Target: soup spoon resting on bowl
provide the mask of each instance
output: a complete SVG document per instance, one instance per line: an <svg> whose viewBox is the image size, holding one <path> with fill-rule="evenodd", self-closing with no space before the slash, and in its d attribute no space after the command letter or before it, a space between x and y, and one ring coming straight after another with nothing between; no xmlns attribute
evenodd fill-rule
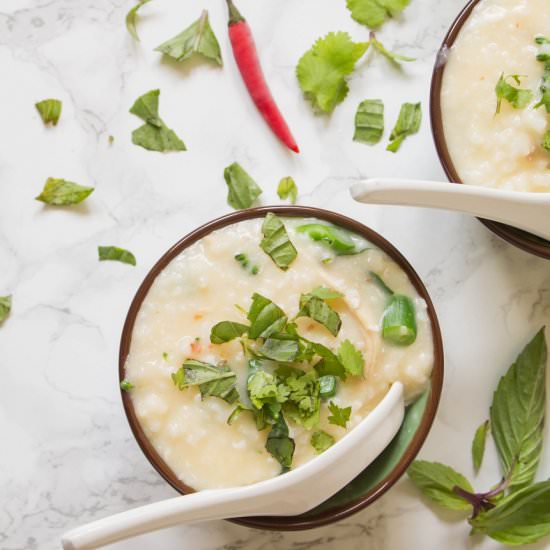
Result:
<svg viewBox="0 0 550 550"><path fill-rule="evenodd" d="M75 529L62 536L63 550L89 550L142 534L180 524L248 516L261 516L265 515L288 516L302 514L314 508L332 496L356 477L383 451L397 433L403 421L405 409L402 383L395 382L380 403L355 427L340 440L320 455L303 465L275 478L238 488L207 490L177 497L120 513Z"/></svg>
<svg viewBox="0 0 550 550"><path fill-rule="evenodd" d="M359 202L374 204L386 204L415 206L456 211L499 222L524 230L546 240L550 240L550 193L535 193L504 190L455 183L417 180L374 178L355 183L351 188L352 197Z"/></svg>

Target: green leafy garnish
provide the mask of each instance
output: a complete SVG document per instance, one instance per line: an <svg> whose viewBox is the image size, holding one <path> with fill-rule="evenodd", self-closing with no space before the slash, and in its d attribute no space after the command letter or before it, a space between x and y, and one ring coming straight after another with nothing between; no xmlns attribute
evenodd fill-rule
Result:
<svg viewBox="0 0 550 550"><path fill-rule="evenodd" d="M41 193L35 199L53 206L58 206L75 205L80 203L86 199L95 189L91 187L87 187L62 179L52 178L48 178Z"/></svg>
<svg viewBox="0 0 550 550"><path fill-rule="evenodd" d="M213 326L211 330L210 339L211 343L216 344L220 344L228 342L245 334L248 330L248 326L236 322L228 321L222 321Z"/></svg>
<svg viewBox="0 0 550 550"><path fill-rule="evenodd" d="M174 131L168 128L159 116L159 100L160 90L156 89L148 92L137 99L129 111L143 120L146 123L132 132L132 142L136 145L140 146L148 150L161 152L180 151L185 151L186 147L183 141L176 135Z"/></svg>
<svg viewBox="0 0 550 550"><path fill-rule="evenodd" d="M138 34L137 35L136 23L138 11L141 7L152 0L139 0L137 4L127 13L126 20L126 25L127 29L130 34L136 41L140 41Z"/></svg>
<svg viewBox="0 0 550 550"><path fill-rule="evenodd" d="M338 358L347 373L352 376L362 376L364 371L364 358L361 352L348 340L344 340L341 344L338 350Z"/></svg>
<svg viewBox="0 0 550 550"><path fill-rule="evenodd" d="M397 122L390 136L390 142L387 148L388 151L397 152L405 138L414 134L419 131L422 118L421 103L404 103L401 107Z"/></svg>
<svg viewBox="0 0 550 550"><path fill-rule="evenodd" d="M519 87L520 83L521 75L505 75L502 73L496 85L495 90L497 101L496 114L499 114L501 110L502 101L505 100L509 102L514 109L523 109L529 104L532 98L533 94L531 90L518 88L508 83L506 79L513 79Z"/></svg>
<svg viewBox="0 0 550 550"><path fill-rule="evenodd" d="M343 297L343 294L339 292L329 288L321 286L320 285L307 294L310 296L314 296L323 300L329 300L341 298Z"/></svg>
<svg viewBox="0 0 550 550"><path fill-rule="evenodd" d="M279 405L283 403L287 400L289 394L289 390L284 384L280 384L275 376L263 370L258 370L250 375L248 379L247 386L248 392L251 402L255 408L262 409L266 404ZM281 411L279 406L276 411Z"/></svg>
<svg viewBox="0 0 550 550"><path fill-rule="evenodd" d="M241 264L242 267L248 271L253 275L259 274L259 267L256 265L251 265L247 254L243 253L239 253L234 256L234 259Z"/></svg>
<svg viewBox="0 0 550 550"><path fill-rule="evenodd" d="M331 401L328 406L331 413L328 417L328 423L340 426L346 428L347 423L350 418L352 409L351 407L341 408Z"/></svg>
<svg viewBox="0 0 550 550"><path fill-rule="evenodd" d="M134 389L134 385L132 383L125 379L120 384L120 386L121 390L127 392L133 389Z"/></svg>
<svg viewBox="0 0 550 550"><path fill-rule="evenodd" d="M273 261L281 270L286 271L292 263L297 258L297 250L291 242L285 227L281 219L274 214L270 212L266 216L262 225L262 232L264 237L259 245L265 253L270 256Z"/></svg>
<svg viewBox="0 0 550 550"><path fill-rule="evenodd" d="M544 63L544 72L540 86L541 98L534 108L537 109L542 106L544 106L547 112L550 113L550 53L547 47L545 50L540 52L537 56L537 60ZM550 44L550 40L544 36L540 36L535 39L535 42L539 45L544 45L548 46ZM548 131L543 141L543 145L544 149L550 149L550 137ZM548 148L544 144L548 143Z"/></svg>
<svg viewBox="0 0 550 550"><path fill-rule="evenodd" d="M342 324L339 314L324 300L312 294L302 294L300 298L300 309L296 317L307 317L312 319L325 326L330 333L334 336L337 336Z"/></svg>
<svg viewBox="0 0 550 550"><path fill-rule="evenodd" d="M398 64L402 62L412 62L417 59L407 56L406 56L387 50L381 42L377 40L373 33L371 33L370 41L373 47L380 53L389 60L394 63Z"/></svg>
<svg viewBox="0 0 550 550"><path fill-rule="evenodd" d="M155 51L158 51L171 57L178 61L182 61L189 58L196 53L214 61L220 65L223 65L219 43L212 29L210 24L207 10L203 10L200 18L178 35L158 46Z"/></svg>
<svg viewBox="0 0 550 550"><path fill-rule="evenodd" d="M382 322L382 335L384 339L394 344L405 346L410 345L415 342L417 334L416 309L412 300L407 296L397 294L393 294L389 299L388 303L383 315Z"/></svg>
<svg viewBox="0 0 550 550"><path fill-rule="evenodd" d="M12 297L13 296L10 295L6 296L0 296L0 323L2 323L8 316L11 310L12 304Z"/></svg>
<svg viewBox="0 0 550 550"><path fill-rule="evenodd" d="M136 259L134 255L129 251L115 246L99 246L98 251L99 261L116 261L128 264L136 267Z"/></svg>
<svg viewBox="0 0 550 550"><path fill-rule="evenodd" d="M307 429L311 429L319 423L320 413L320 387L317 373L313 370L306 374L302 374L298 376L290 376L284 381L290 391L288 399L284 405L284 411L286 416Z"/></svg>
<svg viewBox="0 0 550 550"><path fill-rule="evenodd" d="M369 43L354 43L346 32L331 33L317 40L310 50L305 53L299 61L296 70L297 77L301 88L307 99L309 99L315 108L326 113L332 112L336 106L344 100L349 90L346 79L354 70L356 62L362 57L369 47Z"/></svg>
<svg viewBox="0 0 550 550"><path fill-rule="evenodd" d="M255 292L252 298L252 303L249 311L247 317L251 324L248 331L249 338L253 339L262 338L266 338L275 333L282 332L287 322L287 317L282 309L267 298Z"/></svg>
<svg viewBox="0 0 550 550"><path fill-rule="evenodd" d="M408 6L410 0L347 0L347 8L351 11L352 18L358 22L371 28L379 28L388 18L396 16Z"/></svg>
<svg viewBox="0 0 550 550"><path fill-rule="evenodd" d="M550 130L546 132L543 137L542 146L545 150L550 151Z"/></svg>
<svg viewBox="0 0 550 550"><path fill-rule="evenodd" d="M58 122L61 115L62 107L62 102L57 99L46 99L35 104L36 107L45 125L51 124L54 126L56 126Z"/></svg>
<svg viewBox="0 0 550 550"><path fill-rule="evenodd" d="M249 208L262 193L261 189L245 170L236 162L225 168L224 173L224 178L229 189L227 200L228 204L237 210Z"/></svg>
<svg viewBox="0 0 550 550"><path fill-rule="evenodd" d="M473 466L475 471L479 471L483 460L488 432L489 428L489 419L480 425L476 431L474 437L471 450Z"/></svg>
<svg viewBox="0 0 550 550"><path fill-rule="evenodd" d="M336 255L353 255L364 251L369 247L369 243L359 236L347 230L332 225L316 223L299 225L296 229L297 232L305 234L313 240L319 242L328 248Z"/></svg>
<svg viewBox="0 0 550 550"><path fill-rule="evenodd" d="M318 454L320 454L325 451L332 446L335 442L334 437L327 433L321 430L320 430L313 433L310 439L311 444Z"/></svg>
<svg viewBox="0 0 550 550"><path fill-rule="evenodd" d="M293 439L289 437L289 430L282 413L278 418L267 437L266 448L269 453L281 464L283 473L290 469L295 448L295 444Z"/></svg>
<svg viewBox="0 0 550 550"><path fill-rule="evenodd" d="M347 378L346 370L336 355L328 348L320 344L311 342L310 345L315 354L321 358L321 359L314 367L320 377L329 376L334 376L344 380Z"/></svg>
<svg viewBox="0 0 550 550"><path fill-rule="evenodd" d="M278 333L280 334L275 334L266 339L263 345L259 348L258 352L262 357L283 363L295 361L299 355L300 349L298 339L290 335Z"/></svg>
<svg viewBox="0 0 550 550"><path fill-rule="evenodd" d="M384 129L384 105L381 100L375 99L373 100L365 100L359 104L355 117L355 131L353 139L358 142L373 145L379 142L382 137Z"/></svg>
<svg viewBox="0 0 550 550"><path fill-rule="evenodd" d="M291 203L295 204L297 199L298 193L298 189L294 180L292 177L285 177L280 180L278 185L277 192L279 197L283 200L289 198Z"/></svg>

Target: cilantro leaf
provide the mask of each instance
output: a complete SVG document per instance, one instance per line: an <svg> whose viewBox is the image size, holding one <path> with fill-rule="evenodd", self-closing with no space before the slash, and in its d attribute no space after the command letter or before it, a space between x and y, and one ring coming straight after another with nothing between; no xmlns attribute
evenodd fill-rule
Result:
<svg viewBox="0 0 550 550"><path fill-rule="evenodd" d="M10 295L6 296L0 296L0 323L2 323L8 316L11 310L12 304L12 297L13 296Z"/></svg>
<svg viewBox="0 0 550 550"><path fill-rule="evenodd" d="M413 103L404 103L401 107L397 122L390 136L390 142L387 148L388 151L397 152L405 138L414 134L419 131L422 118L421 103L411 104Z"/></svg>
<svg viewBox="0 0 550 550"><path fill-rule="evenodd" d="M223 65L219 43L214 33L210 24L207 10L204 9L199 19L179 34L154 49L179 61L182 61L189 58L196 53L214 61L221 66Z"/></svg>
<svg viewBox="0 0 550 550"><path fill-rule="evenodd" d="M286 271L292 263L297 258L297 250L291 242L283 222L274 214L270 212L266 216L262 225L262 232L264 237L260 244L262 249L273 261L281 270Z"/></svg>
<svg viewBox="0 0 550 550"><path fill-rule="evenodd" d="M289 391L285 384L280 384L275 376L263 370L258 370L249 376L247 384L247 388L251 403L259 410L266 404L282 404L288 399Z"/></svg>
<svg viewBox="0 0 550 550"><path fill-rule="evenodd" d="M509 102L514 109L523 109L528 105L532 98L533 94L531 90L525 89L517 88L507 82L507 79L513 79L519 86L521 75L505 75L502 73L495 87L495 91L497 99L496 115L500 113L502 101L505 100Z"/></svg>
<svg viewBox="0 0 550 550"><path fill-rule="evenodd" d="M539 102L534 106L535 110L542 106L544 106L547 112L550 113L550 67L546 70L546 74L544 75L540 85L541 98Z"/></svg>
<svg viewBox="0 0 550 550"><path fill-rule="evenodd" d="M210 339L211 343L216 344L220 344L228 342L245 334L248 330L248 326L236 322L226 321L222 321L213 326L211 330Z"/></svg>
<svg viewBox="0 0 550 550"><path fill-rule="evenodd" d="M334 437L327 433L321 430L320 430L313 433L310 439L310 443L319 455L320 454L325 451L332 446L335 442Z"/></svg>
<svg viewBox="0 0 550 550"><path fill-rule="evenodd" d="M140 0L133 8L128 11L126 18L126 25L127 29L130 34L136 41L140 41L138 34L137 35L136 23L138 11L141 7L152 0Z"/></svg>
<svg viewBox="0 0 550 550"><path fill-rule="evenodd" d="M95 189L91 187L86 187L63 179L53 178L49 177L47 180L41 193L35 199L53 206L58 206L75 205L85 200Z"/></svg>
<svg viewBox="0 0 550 550"><path fill-rule="evenodd" d="M471 452L473 465L476 472L480 469L483 460L485 449L487 436L489 429L489 419L480 425L476 430L472 444Z"/></svg>
<svg viewBox="0 0 550 550"><path fill-rule="evenodd" d="M509 487L513 490L524 487L533 481L541 457L543 440L543 427L545 408L545 389L547 354L547 348L543 327L520 354L508 371L501 379L494 394L490 411L491 429L498 453L504 477L512 476Z"/></svg>
<svg viewBox="0 0 550 550"><path fill-rule="evenodd" d="M295 443L293 439L289 437L289 432L288 427L282 414L278 418L267 437L266 448L269 453L281 464L283 473L289 470L292 464L292 461L295 448Z"/></svg>
<svg viewBox="0 0 550 550"><path fill-rule="evenodd" d="M339 314L326 303L326 301L311 294L302 294L300 298L300 309L296 317L307 317L312 319L326 327L333 336L337 336L342 324Z"/></svg>
<svg viewBox="0 0 550 550"><path fill-rule="evenodd" d="M364 371L364 358L361 352L348 340L344 340L341 344L338 350L338 358L347 373L352 376L362 376Z"/></svg>
<svg viewBox="0 0 550 550"><path fill-rule="evenodd" d="M320 415L320 387L317 373L313 370L305 374L298 376L291 376L286 379L285 383L289 390L288 398L283 407L286 416L307 429L311 429L319 423Z"/></svg>
<svg viewBox="0 0 550 550"><path fill-rule="evenodd" d="M247 318L251 323L248 333L251 339L263 338L267 338L272 334L282 331L287 323L287 317L282 309L267 298L255 292L252 298L252 303Z"/></svg>
<svg viewBox="0 0 550 550"><path fill-rule="evenodd" d="M360 236L342 228L326 224L312 223L298 226L295 230L299 233L305 234L314 241L319 242L331 250L336 255L352 255L360 253L369 248L369 243Z"/></svg>
<svg viewBox="0 0 550 550"><path fill-rule="evenodd" d="M307 99L311 101L315 108L326 113L332 112L336 106L344 100L349 90L346 79L354 70L356 62L362 57L369 47L369 43L354 43L346 32L328 33L324 38L319 38L309 51L305 53L299 61L296 70L297 77L301 88Z"/></svg>
<svg viewBox="0 0 550 550"><path fill-rule="evenodd" d="M350 11L353 19L362 24L372 28L378 28L389 18L395 16L405 9L411 0L347 0L347 7Z"/></svg>
<svg viewBox="0 0 550 550"><path fill-rule="evenodd" d="M398 64L402 62L412 62L417 59L407 56L406 56L387 50L381 42L377 40L372 32L370 41L373 47L380 53L389 60L394 63Z"/></svg>
<svg viewBox="0 0 550 550"><path fill-rule="evenodd" d="M131 265L136 267L136 259L134 255L129 251L115 246L99 246L98 251L99 261L117 261Z"/></svg>
<svg viewBox="0 0 550 550"><path fill-rule="evenodd" d="M56 126L58 122L61 115L62 107L62 102L57 99L47 99L36 103L35 106L39 113L45 125L51 124L54 126Z"/></svg>
<svg viewBox="0 0 550 550"><path fill-rule="evenodd" d="M334 376L344 380L347 378L346 371L344 367L338 358L329 348L317 343L311 342L310 344L315 354L319 356L321 360L313 366L320 377L329 376Z"/></svg>
<svg viewBox="0 0 550 550"><path fill-rule="evenodd" d="M366 100L360 103L355 116L355 131L353 139L355 141L371 145L378 143L382 137L384 129L384 105L381 100L375 99L373 100Z"/></svg>
<svg viewBox="0 0 550 550"><path fill-rule="evenodd" d="M473 494L474 490L468 480L461 474L449 467L440 463L415 460L407 471L408 475L411 480L424 495L443 507L453 510L470 512L473 506L467 501L454 492L454 487L458 487Z"/></svg>
<svg viewBox="0 0 550 550"><path fill-rule="evenodd" d="M277 192L279 197L283 200L289 198L291 203L294 204L296 203L298 193L298 189L294 180L292 177L283 177L280 181L278 185Z"/></svg>
<svg viewBox="0 0 550 550"><path fill-rule="evenodd" d="M227 200L228 204L237 210L249 208L262 193L261 189L245 170L236 162L225 168L224 173L224 178L229 189Z"/></svg>
<svg viewBox="0 0 550 550"><path fill-rule="evenodd" d="M328 416L328 420L330 424L337 425L346 428L347 423L350 418L352 409L351 407L341 408L332 401L329 404L329 409L332 414Z"/></svg>
<svg viewBox="0 0 550 550"><path fill-rule="evenodd" d="M131 391L135 387L132 383L125 379L120 384L120 386L121 390L126 392Z"/></svg>

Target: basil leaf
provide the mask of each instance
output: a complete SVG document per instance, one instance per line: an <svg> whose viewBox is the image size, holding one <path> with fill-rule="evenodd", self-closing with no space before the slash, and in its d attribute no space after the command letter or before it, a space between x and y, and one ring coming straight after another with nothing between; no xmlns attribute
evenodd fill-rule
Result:
<svg viewBox="0 0 550 550"><path fill-rule="evenodd" d="M390 142L387 148L388 151L397 152L405 138L417 133L419 131L422 118L421 103L411 104L413 103L404 103L401 107L397 122L390 136Z"/></svg>
<svg viewBox="0 0 550 550"><path fill-rule="evenodd" d="M295 444L293 439L289 437L289 432L288 427L282 414L278 418L267 437L266 450L281 464L283 473L289 470L292 464L292 461L295 448Z"/></svg>
<svg viewBox="0 0 550 550"><path fill-rule="evenodd" d="M140 41L137 31L136 26L136 22L138 11L141 7L152 0L139 0L138 4L133 7L127 14L126 19L126 25L127 29L130 34L136 41Z"/></svg>
<svg viewBox="0 0 550 550"><path fill-rule="evenodd" d="M246 406L241 403L239 403L236 407L231 413L227 420L227 425L232 425L238 418L241 414L243 412L250 412L254 414L254 412L252 408Z"/></svg>
<svg viewBox="0 0 550 550"><path fill-rule="evenodd" d="M61 115L62 107L62 102L57 99L47 99L36 103L35 106L39 113L45 125L51 124L54 126L56 126L58 122Z"/></svg>
<svg viewBox="0 0 550 550"><path fill-rule="evenodd" d="M282 331L287 323L287 317L282 309L267 298L259 294L255 293L252 297L252 304L248 313L247 318L251 323L248 333L250 339L267 338L272 334Z"/></svg>
<svg viewBox="0 0 550 550"><path fill-rule="evenodd" d="M178 61L182 61L189 58L196 53L214 61L221 66L223 65L219 43L214 33L210 24L207 10L204 9L199 19L179 34L157 47L155 50L167 55Z"/></svg>
<svg viewBox="0 0 550 550"><path fill-rule="evenodd" d="M258 351L261 356L278 362L291 362L295 361L300 351L300 348L297 339L283 334L275 334L266 339L264 343Z"/></svg>
<svg viewBox="0 0 550 550"><path fill-rule="evenodd" d="M326 224L314 223L297 226L296 231L299 233L305 234L314 241L319 242L331 250L336 255L355 255L369 248L369 243L359 236L351 232L338 227Z"/></svg>
<svg viewBox="0 0 550 550"><path fill-rule="evenodd" d="M300 310L296 317L307 317L312 319L326 327L333 336L337 336L342 324L339 314L334 310L323 300L310 294L302 294L300 298Z"/></svg>
<svg viewBox="0 0 550 550"><path fill-rule="evenodd" d="M507 479L511 475L509 488L513 490L523 487L533 481L541 456L543 440L543 427L545 408L545 389L547 354L547 348L543 327L520 354L508 371L501 379L494 394L490 412L491 429L504 475Z"/></svg>
<svg viewBox="0 0 550 550"><path fill-rule="evenodd" d="M389 298L388 304L384 312L382 322L382 337L386 340L396 345L407 346L415 342L417 335L416 309L412 300L407 296L395 294Z"/></svg>
<svg viewBox="0 0 550 550"><path fill-rule="evenodd" d="M331 413L328 417L328 423L336 425L346 428L347 423L351 415L352 408L350 407L342 408L338 406L331 400L328 407Z"/></svg>
<svg viewBox="0 0 550 550"><path fill-rule="evenodd" d="M360 23L372 28L378 28L389 18L395 16L405 9L411 0L347 0L347 7L350 11L353 19Z"/></svg>
<svg viewBox="0 0 550 550"><path fill-rule="evenodd" d="M335 441L334 437L324 431L320 430L313 433L310 439L311 444L318 454L320 454L325 451L333 445L334 445Z"/></svg>
<svg viewBox="0 0 550 550"><path fill-rule="evenodd" d="M301 373L301 376L290 376L284 381L290 392L287 400L283 406L285 415L296 423L301 425L308 430L313 428L319 423L320 417L320 387L317 374L314 370L305 374Z"/></svg>
<svg viewBox="0 0 550 550"><path fill-rule="evenodd" d="M480 425L476 431L474 437L471 450L473 465L476 472L480 469L483 459L485 450L487 435L489 428L489 419Z"/></svg>
<svg viewBox="0 0 550 550"><path fill-rule="evenodd" d="M213 326L211 330L210 339L211 343L216 344L220 344L228 342L245 334L248 330L248 326L239 323L228 321L223 321Z"/></svg>
<svg viewBox="0 0 550 550"><path fill-rule="evenodd" d="M10 295L6 296L1 296L0 299L0 323L2 323L8 316L11 310L12 304L12 297L13 296Z"/></svg>
<svg viewBox="0 0 550 550"><path fill-rule="evenodd" d="M533 94L531 90L517 88L508 83L507 79L513 79L519 86L521 75L505 75L502 73L495 87L495 91L497 98L496 114L500 114L502 101L505 100L509 102L514 109L523 109L528 105L532 98Z"/></svg>
<svg viewBox="0 0 550 550"><path fill-rule="evenodd" d="M550 534L550 479L526 487L511 494L498 502L497 506L480 514L476 518L469 520L475 532L481 532L502 543L512 545L528 544L533 543Z"/></svg>
<svg viewBox="0 0 550 550"><path fill-rule="evenodd" d="M402 62L412 62L417 59L411 57L398 54L390 51L385 48L382 43L377 40L373 35L371 38L371 42L374 48L384 56L392 62L398 64Z"/></svg>
<svg viewBox="0 0 550 550"><path fill-rule="evenodd" d="M115 246L99 246L98 249L99 261L117 261L131 265L136 267L136 259L134 255L129 251Z"/></svg>
<svg viewBox="0 0 550 550"><path fill-rule="evenodd" d="M363 376L364 370L364 358L361 352L348 340L344 340L341 344L338 350L338 358L347 373L352 376Z"/></svg>
<svg viewBox="0 0 550 550"><path fill-rule="evenodd" d="M262 193L261 189L250 176L239 164L235 162L224 169L224 178L229 189L227 200L228 204L237 210L249 208Z"/></svg>
<svg viewBox="0 0 550 550"><path fill-rule="evenodd" d="M278 185L277 192L279 198L284 199L290 198L290 203L295 204L297 199L298 193L298 189L294 180L292 177L283 177L280 181Z"/></svg>
<svg viewBox="0 0 550 550"><path fill-rule="evenodd" d="M411 480L424 495L443 507L453 510L470 512L472 509L472 505L453 491L454 487L459 487L468 492L474 493L474 490L469 482L465 477L448 466L440 463L415 460L407 471L408 475Z"/></svg>
<svg viewBox="0 0 550 550"><path fill-rule="evenodd" d="M311 346L314 351L321 359L314 367L320 377L327 376L335 376L344 381L347 377L345 369L335 354L328 348L320 344L312 342Z"/></svg>
<svg viewBox="0 0 550 550"><path fill-rule="evenodd" d="M269 213L266 216L262 225L262 232L264 237L260 244L262 249L273 261L278 267L284 271L288 269L297 256L297 251L290 240L283 222L275 214Z"/></svg>
<svg viewBox="0 0 550 550"><path fill-rule="evenodd" d="M307 294L313 296L319 298L323 300L329 300L341 298L343 297L343 294L339 292L326 287L321 286L317 287Z"/></svg>
<svg viewBox="0 0 550 550"><path fill-rule="evenodd" d="M120 386L121 390L126 392L131 391L135 387L132 383L125 379L120 384Z"/></svg>
<svg viewBox="0 0 550 550"><path fill-rule="evenodd" d="M80 203L86 199L94 190L94 188L82 186L72 182L62 179L52 178L48 178L41 193L35 199L53 206L58 206L75 205Z"/></svg>
<svg viewBox="0 0 550 550"><path fill-rule="evenodd" d="M384 105L381 100L375 99L373 100L365 100L359 104L355 117L355 131L353 139L355 141L371 145L377 144L381 140L384 129Z"/></svg>
<svg viewBox="0 0 550 550"><path fill-rule="evenodd" d="M159 116L159 100L160 90L156 89L148 92L139 97L130 109L130 113L135 115L142 119L145 124L132 132L132 142L137 145L149 150L162 152L179 151L186 151L185 143L176 135L174 131L168 128Z"/></svg>

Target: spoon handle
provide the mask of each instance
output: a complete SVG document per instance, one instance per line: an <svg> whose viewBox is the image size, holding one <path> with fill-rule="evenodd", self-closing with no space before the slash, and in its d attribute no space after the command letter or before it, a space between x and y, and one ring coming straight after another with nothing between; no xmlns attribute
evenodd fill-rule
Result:
<svg viewBox="0 0 550 550"><path fill-rule="evenodd" d="M476 186L451 184L447 182L440 182L416 180L384 179L367 179L351 186L351 193L354 199L360 202L375 204L389 204L415 206L442 209L466 213L510 225L527 231L546 239L550 239L550 193L534 193L499 190Z"/></svg>

